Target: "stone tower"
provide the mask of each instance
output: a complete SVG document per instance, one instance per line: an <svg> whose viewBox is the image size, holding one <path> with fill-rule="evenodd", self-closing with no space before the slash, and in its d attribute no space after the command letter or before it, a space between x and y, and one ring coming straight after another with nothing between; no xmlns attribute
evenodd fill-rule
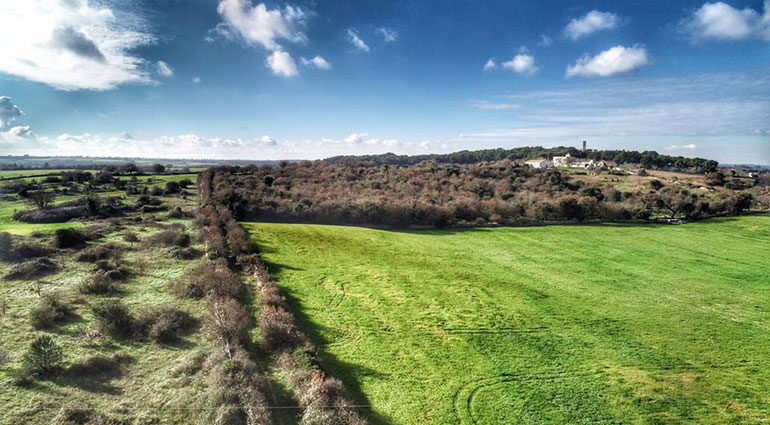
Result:
<svg viewBox="0 0 770 425"><path fill-rule="evenodd" d="M587 146L587 141L583 140L582 143L582 152L586 152Z"/></svg>

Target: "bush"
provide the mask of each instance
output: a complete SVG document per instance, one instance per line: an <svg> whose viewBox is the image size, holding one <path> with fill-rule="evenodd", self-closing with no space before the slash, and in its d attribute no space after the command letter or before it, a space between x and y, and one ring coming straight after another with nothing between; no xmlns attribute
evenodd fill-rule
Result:
<svg viewBox="0 0 770 425"><path fill-rule="evenodd" d="M20 279L29 280L44 275L52 273L58 270L58 266L52 261L47 258L36 258L38 259L31 260L16 264L6 273L5 278L12 279Z"/></svg>
<svg viewBox="0 0 770 425"><path fill-rule="evenodd" d="M12 236L7 232L0 232L0 260L5 261L11 261L13 258L13 245L14 245Z"/></svg>
<svg viewBox="0 0 770 425"><path fill-rule="evenodd" d="M81 282L77 287L79 292L83 294L96 295L110 295L118 293L119 289L118 285L103 272L97 272L91 277Z"/></svg>
<svg viewBox="0 0 770 425"><path fill-rule="evenodd" d="M36 329L43 329L48 328L69 318L73 315L74 311L72 305L67 301L65 301L59 293L50 293L43 296L37 306L30 311L30 323Z"/></svg>
<svg viewBox="0 0 770 425"><path fill-rule="evenodd" d="M113 281L121 281L126 279L131 275L131 271L127 268L121 265L116 262L112 262L107 260L100 260L95 263L98 270L98 272L102 272L107 279Z"/></svg>
<svg viewBox="0 0 770 425"><path fill-rule="evenodd" d="M23 242L16 245L13 251L13 256L17 259L26 259L44 257L50 255L51 250L41 245L35 243L27 242Z"/></svg>
<svg viewBox="0 0 770 425"><path fill-rule="evenodd" d="M135 334L140 338L146 338L159 343L170 343L178 340L178 334L189 329L195 324L195 320L186 312L174 307L166 306L162 307L157 307L153 310L149 310L136 320L135 327Z"/></svg>
<svg viewBox="0 0 770 425"><path fill-rule="evenodd" d="M157 186L153 186L151 190L150 191L150 195L155 196L162 196L164 193L163 189L161 187Z"/></svg>
<svg viewBox="0 0 770 425"><path fill-rule="evenodd" d="M99 260L105 260L113 258L119 258L122 253L121 247L113 245L95 245L86 249L77 255L75 259L80 262L95 262Z"/></svg>
<svg viewBox="0 0 770 425"><path fill-rule="evenodd" d="M183 297L196 298L202 298L210 294L214 294L218 296L237 298L242 292L243 287L239 277L228 268L226 262L223 261L219 262L209 262L201 264L191 269L186 278L177 282L173 289L176 294Z"/></svg>
<svg viewBox="0 0 770 425"><path fill-rule="evenodd" d="M190 245L191 241L189 234L181 232L177 230L170 229L152 235L148 238L148 242L153 245L161 245L170 246L187 247Z"/></svg>
<svg viewBox="0 0 770 425"><path fill-rule="evenodd" d="M79 231L74 229L59 229L55 231L54 238L54 243L57 248L63 249L81 246L85 244L87 240L86 235Z"/></svg>
<svg viewBox="0 0 770 425"><path fill-rule="evenodd" d="M180 189L180 186L178 182L170 181L165 183L165 193L168 194L174 194L179 193Z"/></svg>
<svg viewBox="0 0 770 425"><path fill-rule="evenodd" d="M1 368L8 362L10 358L8 353L4 350L1 347L0 349L0 368Z"/></svg>
<svg viewBox="0 0 770 425"><path fill-rule="evenodd" d="M134 318L127 307L123 303L118 300L109 299L111 300L103 300L92 305L92 312L96 320L98 326L101 331L114 336L124 337L131 336L134 323Z"/></svg>
<svg viewBox="0 0 770 425"><path fill-rule="evenodd" d="M139 242L139 238L137 234L134 232L130 231L126 231L123 236L123 240L127 242L132 243Z"/></svg>
<svg viewBox="0 0 770 425"><path fill-rule="evenodd" d="M26 370L36 374L46 375L54 372L60 368L63 362L63 352L61 348L51 336L47 335L40 335L30 345L23 359Z"/></svg>
<svg viewBox="0 0 770 425"><path fill-rule="evenodd" d="M56 425L131 425L131 421L114 418L106 416L93 409L77 406L66 406L61 408L52 423Z"/></svg>
<svg viewBox="0 0 770 425"><path fill-rule="evenodd" d="M173 247L169 253L173 258L183 260L191 260L200 257L202 254L202 252L193 248L189 247L183 248L177 247Z"/></svg>
<svg viewBox="0 0 770 425"><path fill-rule="evenodd" d="M83 206L79 205L61 205L45 209L21 211L14 214L14 220L30 223L60 223L83 217L88 215L87 209Z"/></svg>

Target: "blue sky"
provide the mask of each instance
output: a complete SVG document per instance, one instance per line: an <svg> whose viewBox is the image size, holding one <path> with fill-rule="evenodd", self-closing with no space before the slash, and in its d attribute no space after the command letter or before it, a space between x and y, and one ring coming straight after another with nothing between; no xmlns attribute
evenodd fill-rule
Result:
<svg viewBox="0 0 770 425"><path fill-rule="evenodd" d="M445 2L377 1L256 2L248 0L126 1L32 0L0 3L0 154L63 154L217 158L317 158L346 153L420 153L531 145L576 145L585 138L595 148L654 150L671 154L709 157L725 162L770 162L770 1L705 2L701 1L449 1Z"/></svg>

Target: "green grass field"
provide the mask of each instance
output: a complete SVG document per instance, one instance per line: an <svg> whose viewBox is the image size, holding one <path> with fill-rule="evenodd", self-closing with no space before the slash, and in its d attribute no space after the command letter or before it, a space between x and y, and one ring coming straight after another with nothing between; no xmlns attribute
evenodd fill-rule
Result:
<svg viewBox="0 0 770 425"><path fill-rule="evenodd" d="M770 423L770 216L755 216L677 225L599 225L416 231L389 231L337 226L247 223L289 300L301 326L321 349L324 369L343 381L373 423L412 424L692 424Z"/></svg>

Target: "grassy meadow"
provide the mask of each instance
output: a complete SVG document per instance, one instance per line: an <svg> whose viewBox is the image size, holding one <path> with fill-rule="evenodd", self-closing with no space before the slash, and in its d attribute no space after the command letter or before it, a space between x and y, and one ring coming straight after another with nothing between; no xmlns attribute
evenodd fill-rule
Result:
<svg viewBox="0 0 770 425"><path fill-rule="evenodd" d="M390 231L351 227L290 224L246 223L291 304L300 325L321 349L324 369L342 380L374 424L689 424L770 423L770 255L770 216L755 216L712 220L682 225L595 225L405 231Z"/></svg>

